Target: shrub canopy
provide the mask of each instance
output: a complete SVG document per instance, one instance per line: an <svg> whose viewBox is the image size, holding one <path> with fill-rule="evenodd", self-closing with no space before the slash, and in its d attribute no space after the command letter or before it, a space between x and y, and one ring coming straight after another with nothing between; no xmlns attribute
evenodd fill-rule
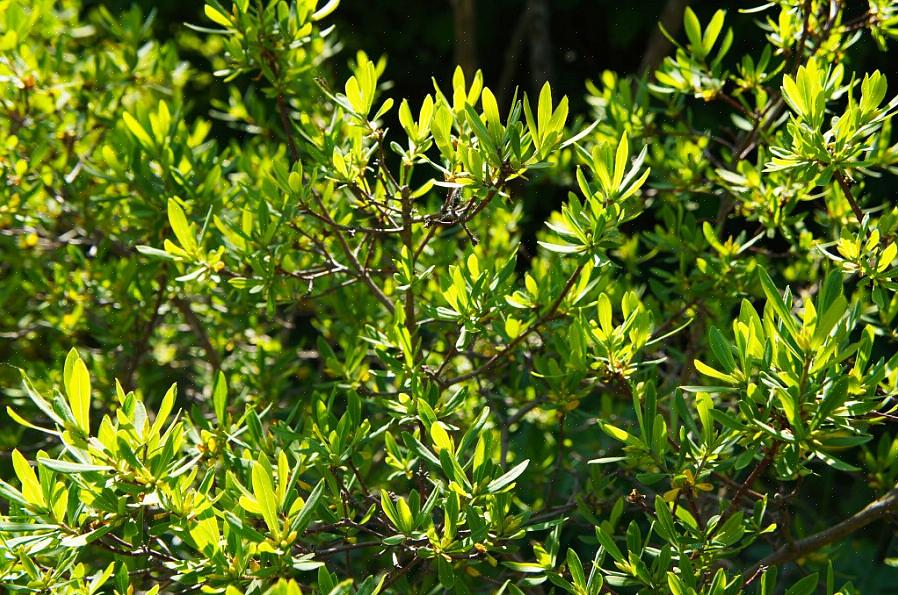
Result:
<svg viewBox="0 0 898 595"><path fill-rule="evenodd" d="M348 80L335 80L327 66L339 48L330 19L338 0L252 1L205 4L205 20L162 42L137 8L117 16L67 0L0 0L0 280L0 355L7 416L1 423L0 582L11 591L67 593L425 593L429 592L759 594L874 593L895 582L894 512L898 509L898 395L896 146L891 121L898 107L883 74L854 69L854 44L869 38L885 52L898 36L898 2L871 0L856 13L835 0L779 0L750 9L758 27L738 30L754 51L733 56L734 31L722 9L700 18L687 7L672 56L644 78L604 73L586 84L588 111L576 114L551 86L498 98L480 72L457 71L422 98L391 96L387 58L353 55ZM529 190L567 193L534 236ZM198 108L188 85L207 87L213 110Z"/></svg>

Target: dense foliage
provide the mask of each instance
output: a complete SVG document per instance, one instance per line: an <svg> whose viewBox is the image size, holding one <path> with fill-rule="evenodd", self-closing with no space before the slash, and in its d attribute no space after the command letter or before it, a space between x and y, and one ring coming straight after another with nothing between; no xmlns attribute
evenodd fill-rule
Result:
<svg viewBox="0 0 898 595"><path fill-rule="evenodd" d="M102 7L84 13L76 0L0 0L0 129L0 359L5 403L0 468L0 581L10 591L69 593L201 592L246 593L510 592L774 594L883 592L896 581L898 488L898 296L898 209L893 202L898 147L892 140L893 100L884 74L855 70L851 50L863 38L893 52L898 34L898 2L874 0L851 12L838 0L778 0L748 10L758 28L742 31L757 50L736 57L724 10L702 20L687 7L674 53L644 79L604 72L587 84L589 113L575 114L550 86L500 102L481 73L458 70L423 97L392 97L387 59L355 54L345 83L329 75L340 32L328 25L338 0L207 2L205 21L164 42L137 8L116 17ZM529 241L523 191L531 187L564 189L568 197ZM223 89L208 114L194 106L188 84ZM203 55L215 78L181 56Z"/></svg>

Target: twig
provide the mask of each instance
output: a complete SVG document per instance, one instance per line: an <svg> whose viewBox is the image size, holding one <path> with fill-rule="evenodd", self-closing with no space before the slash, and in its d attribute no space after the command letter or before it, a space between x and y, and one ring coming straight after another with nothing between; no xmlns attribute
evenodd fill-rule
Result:
<svg viewBox="0 0 898 595"><path fill-rule="evenodd" d="M739 501L747 491L751 489L756 480L769 466L772 462L779 448L779 442L774 442L768 448L763 459L759 463L751 472L732 497L729 505L715 526L706 538L710 540L714 535L726 522L735 512L739 505Z"/></svg>
<svg viewBox="0 0 898 595"><path fill-rule="evenodd" d="M804 556L829 544L842 539L854 532L863 528L898 508L898 483L891 490L850 517L831 527L805 538L784 546L762 559L742 575L747 577L746 582L762 568L783 564Z"/></svg>
<svg viewBox="0 0 898 595"><path fill-rule="evenodd" d="M566 414L564 410L558 412L558 426L557 441L556 458L550 480L547 486L546 493L545 504L550 504L554 494L554 489L557 482L562 463L562 459L564 451L565 427Z"/></svg>
<svg viewBox="0 0 898 595"><path fill-rule="evenodd" d="M533 400L520 407L513 415L506 420L502 427L501 434L501 452L500 459L502 466L506 463L509 441L509 434L511 426L521 421L526 414L546 402L545 396Z"/></svg>
<svg viewBox="0 0 898 595"><path fill-rule="evenodd" d="M350 262L356 274L368 287L375 296L387 309L391 315L394 313L395 307L388 297L384 294L382 290L371 278L367 271L359 261L342 232L327 212L322 200L316 193L314 195L322 211L323 220L332 228L333 234L337 239L343 250Z"/></svg>
<svg viewBox="0 0 898 595"><path fill-rule="evenodd" d="M864 214L855 199L851 190L851 183L842 171L836 171L834 175L840 187L854 214L857 219L859 224L863 223Z"/></svg>
<svg viewBox="0 0 898 595"><path fill-rule="evenodd" d="M688 4L688 0L668 0L660 17L660 26L655 28L650 36L640 64L639 73L648 74L657 69L662 63L666 54L670 51L673 46L669 40L662 32L661 26L672 35L676 35L682 27L682 18L685 8Z"/></svg>
<svg viewBox="0 0 898 595"><path fill-rule="evenodd" d="M212 345L208 335L202 323L193 311L189 303L184 298L178 297L172 301L182 314L186 322L200 343L204 351L209 362L213 367L214 371L218 371L221 366L221 360L216 350Z"/></svg>
<svg viewBox="0 0 898 595"><path fill-rule="evenodd" d="M502 360L513 352L515 348L547 321L553 317L558 308L577 280L586 263L582 261L568 279L563 289L543 315L538 318L533 324L509 343L505 349L492 356L481 366L471 371L441 382L444 388L451 386L478 376L490 370Z"/></svg>
<svg viewBox="0 0 898 595"><path fill-rule="evenodd" d="M292 133L292 123L289 117L287 102L283 93L279 93L276 100L277 105L277 109L286 138L289 152L291 157L291 165L299 161L299 154Z"/></svg>
<svg viewBox="0 0 898 595"><path fill-rule="evenodd" d="M146 351L147 345L150 338L160 319L160 309L166 293L168 285L168 279L167 275L162 275L159 280L159 287L157 291L156 298L153 306L152 313L135 345L124 376L124 385L133 388L132 383L133 376L139 363Z"/></svg>

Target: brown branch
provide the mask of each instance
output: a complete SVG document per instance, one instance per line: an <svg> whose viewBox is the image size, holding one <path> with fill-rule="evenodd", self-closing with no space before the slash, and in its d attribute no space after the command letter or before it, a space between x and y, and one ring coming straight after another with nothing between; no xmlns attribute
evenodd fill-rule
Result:
<svg viewBox="0 0 898 595"><path fill-rule="evenodd" d="M783 564L804 556L829 544L840 540L872 523L898 508L898 484L891 490L850 517L831 527L805 538L786 545L764 558L745 572L743 576L750 578L763 568Z"/></svg>
<svg viewBox="0 0 898 595"><path fill-rule="evenodd" d="M291 160L291 165L299 161L299 154L293 137L292 124L289 115L287 102L283 93L279 93L276 100L277 105L277 109L286 138Z"/></svg>
<svg viewBox="0 0 898 595"><path fill-rule="evenodd" d="M805 0L802 10L803 14L803 19L802 32L798 48L795 55L795 62L793 65L792 72L793 76L798 70L801 64L808 37L809 37L810 33L809 23L812 10L812 0Z"/></svg>
<svg viewBox="0 0 898 595"><path fill-rule="evenodd" d="M460 66L467 76L472 76L477 67L476 18L474 0L453 0L453 13L455 40L454 57L456 64Z"/></svg>
<svg viewBox="0 0 898 595"><path fill-rule="evenodd" d="M647 74L657 69L662 63L664 58L673 47L670 41L661 30L662 26L674 37L682 27L682 16L689 0L668 0L660 17L659 27L656 27L650 36L640 64L639 72Z"/></svg>
<svg viewBox="0 0 898 595"><path fill-rule="evenodd" d="M519 65L520 52L526 40L526 35L529 24L530 16L529 5L521 13L510 37L510 40L506 48L504 56L503 69L499 78L498 91L497 95L502 102L507 103L509 98L515 74Z"/></svg>
<svg viewBox="0 0 898 595"><path fill-rule="evenodd" d="M528 328L509 343L506 348L490 357L483 365L471 371L441 382L444 388L451 386L478 376L490 370L496 365L511 354L528 336L553 317L558 308L577 280L586 263L582 261L568 279L563 289L545 312Z"/></svg>
<svg viewBox="0 0 898 595"><path fill-rule="evenodd" d="M199 342L204 351L209 362L213 367L214 371L218 371L221 366L221 361L218 353L212 345L208 335L201 321L193 311L188 301L181 297L173 298L173 303L181 313L184 319Z"/></svg>
<svg viewBox="0 0 898 595"><path fill-rule="evenodd" d="M739 505L739 500L752 488L754 483L769 466L773 461L779 448L779 443L774 441L767 449L764 457L752 471L732 496L730 504L720 518L706 539L710 540L716 533L736 511Z"/></svg>
<svg viewBox="0 0 898 595"><path fill-rule="evenodd" d="M333 234L337 239L343 250L350 262L358 278L365 283L374 295L387 309L392 316L396 307L384 293L382 289L374 282L366 269L359 261L338 225L328 213L320 197L315 192L313 194L321 210L322 220L332 228Z"/></svg>
<svg viewBox="0 0 898 595"><path fill-rule="evenodd" d="M851 182L842 171L836 171L834 175L859 224L863 224L864 214L853 195L851 188Z"/></svg>
<svg viewBox="0 0 898 595"><path fill-rule="evenodd" d="M402 229L400 233L401 240L411 262L409 274L414 276L417 250L414 245L412 215L413 200L410 195L410 188L406 185L401 188L402 224ZM405 321L405 326L411 338L413 338L417 328L414 286L414 278L409 280L405 295L404 305ZM406 182L409 176L405 176Z"/></svg>
<svg viewBox="0 0 898 595"><path fill-rule="evenodd" d="M549 5L548 0L528 0L527 7L530 35L529 41L530 57L530 67L531 81L534 92L538 92L543 83L553 80L554 71L552 57L552 47L549 22L550 22Z"/></svg>
<svg viewBox="0 0 898 595"><path fill-rule="evenodd" d="M135 371L147 349L148 342L160 319L160 309L166 293L168 285L168 276L164 274L158 281L159 285L157 292L155 301L152 309L152 313L135 345L128 364L124 377L124 385L133 389L132 381Z"/></svg>

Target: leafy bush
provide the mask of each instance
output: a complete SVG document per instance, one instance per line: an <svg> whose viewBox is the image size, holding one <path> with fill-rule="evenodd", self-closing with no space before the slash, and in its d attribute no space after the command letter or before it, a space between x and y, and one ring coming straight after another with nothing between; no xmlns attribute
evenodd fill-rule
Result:
<svg viewBox="0 0 898 595"><path fill-rule="evenodd" d="M201 592L250 593L504 592L639 593L859 593L888 583L895 552L888 525L898 507L896 314L898 209L889 199L898 156L890 124L898 106L882 74L851 71L852 45L870 37L884 50L898 34L898 3L874 0L857 16L830 0L781 0L753 9L761 50L735 59L728 53L734 34L719 10L704 25L690 8L684 14L685 39L649 79L622 78L608 71L587 85L591 113L575 116L549 86L500 104L480 73L457 72L422 99L390 97L386 60L355 55L345 84L329 80L325 63L339 49L327 20L338 1L207 3L208 22L161 44L137 9L115 18L102 6L84 17L74 1L0 1L3 101L0 318L8 410L2 440L10 453L0 485L0 577L9 590L64 593ZM568 196L534 239L526 235L522 186L567 190ZM214 88L213 122L198 114L187 91L194 86ZM218 83L178 55L203 55Z"/></svg>

